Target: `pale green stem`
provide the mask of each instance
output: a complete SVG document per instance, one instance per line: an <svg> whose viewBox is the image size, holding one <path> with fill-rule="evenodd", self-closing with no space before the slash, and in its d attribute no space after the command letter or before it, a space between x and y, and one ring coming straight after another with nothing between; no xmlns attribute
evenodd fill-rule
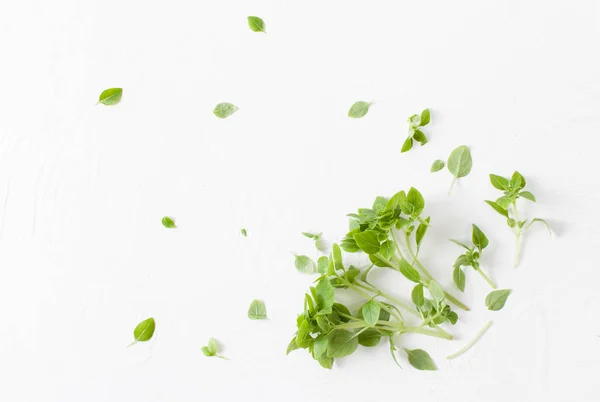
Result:
<svg viewBox="0 0 600 402"><path fill-rule="evenodd" d="M409 332L432 336L445 339L451 340L453 339L452 335L451 335L444 331L439 328L438 327L439 332L434 331L418 327L405 327L403 331L401 332Z"/></svg>
<svg viewBox="0 0 600 402"><path fill-rule="evenodd" d="M498 288L496 286L490 279L481 269L477 269L476 271L480 274L487 283L494 289Z"/></svg>
<svg viewBox="0 0 600 402"><path fill-rule="evenodd" d="M367 287L359 283L355 283L354 286L373 292L376 295L380 296L395 304L397 304L418 317L420 317L419 313L410 306L399 300L385 293L380 290L374 289L370 289Z"/></svg>
<svg viewBox="0 0 600 402"><path fill-rule="evenodd" d="M448 192L448 195L449 197L454 186L457 179L457 176L454 176L453 180L451 184L450 188Z"/></svg>
<svg viewBox="0 0 600 402"><path fill-rule="evenodd" d="M461 355L474 345L479 339L487 330L491 325L493 321L488 321L481 330L477 333L475 337L462 348L458 351L455 353L448 356L447 355L447 359L453 359Z"/></svg>

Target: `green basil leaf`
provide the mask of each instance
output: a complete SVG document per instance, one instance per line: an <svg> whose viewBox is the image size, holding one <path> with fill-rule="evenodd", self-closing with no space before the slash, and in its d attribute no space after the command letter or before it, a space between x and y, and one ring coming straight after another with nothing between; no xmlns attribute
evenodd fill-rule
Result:
<svg viewBox="0 0 600 402"><path fill-rule="evenodd" d="M410 350L405 348L406 353L407 351L409 363L415 368L419 370L431 370L433 371L438 369L435 364L427 352L421 349L416 349Z"/></svg>
<svg viewBox="0 0 600 402"><path fill-rule="evenodd" d="M536 202L536 198L535 197L531 192L527 191L523 191L519 193L520 198L521 197L524 198L533 202Z"/></svg>
<svg viewBox="0 0 600 402"><path fill-rule="evenodd" d="M329 263L329 258L325 256L322 256L318 259L317 264L317 269L318 273L322 274L326 274Z"/></svg>
<svg viewBox="0 0 600 402"><path fill-rule="evenodd" d="M166 228L176 228L176 225L174 221L171 217L165 216L164 216L161 221L162 225Z"/></svg>
<svg viewBox="0 0 600 402"><path fill-rule="evenodd" d="M324 311L331 312L331 309L334 303L334 290L332 285L328 277L324 276L319 282L316 287L316 298L315 298L320 309Z"/></svg>
<svg viewBox="0 0 600 402"><path fill-rule="evenodd" d="M373 329L368 329L363 332L358 336L358 340L359 344L365 347L373 347L378 345L381 339L381 334L377 330Z"/></svg>
<svg viewBox="0 0 600 402"><path fill-rule="evenodd" d="M417 252L420 248L420 246L423 238L428 228L428 225L430 221L430 217L429 217L425 219L426 224L421 223L418 227L416 231L416 236Z"/></svg>
<svg viewBox="0 0 600 402"><path fill-rule="evenodd" d="M348 116L352 118L362 118L368 113L371 103L362 101L356 101L351 107L348 112Z"/></svg>
<svg viewBox="0 0 600 402"><path fill-rule="evenodd" d="M428 141L424 133L421 131L417 129L414 130L413 139L419 142L422 146L426 144Z"/></svg>
<svg viewBox="0 0 600 402"><path fill-rule="evenodd" d="M422 127L426 125L430 122L430 110L428 109L424 109L420 116L420 121L419 125Z"/></svg>
<svg viewBox="0 0 600 402"><path fill-rule="evenodd" d="M394 254L395 248L394 242L390 240L385 240L380 246L380 252L383 257L388 260L390 260Z"/></svg>
<svg viewBox="0 0 600 402"><path fill-rule="evenodd" d="M378 253L380 249L380 245L377 232L372 230L365 230L367 231L356 233L354 234L354 238L359 248L363 251L368 254L374 254Z"/></svg>
<svg viewBox="0 0 600 402"><path fill-rule="evenodd" d="M265 304L261 301L256 299L252 301L248 310L248 318L252 319L253 320L259 320L266 319L267 317Z"/></svg>
<svg viewBox="0 0 600 402"><path fill-rule="evenodd" d="M447 318L451 323L453 325L455 325L458 319L459 318L457 313L453 311L452 311L448 313Z"/></svg>
<svg viewBox="0 0 600 402"><path fill-rule="evenodd" d="M497 311L503 308L508 297L511 293L511 289L505 289L503 290L495 290L489 293L486 298L485 301L488 310Z"/></svg>
<svg viewBox="0 0 600 402"><path fill-rule="evenodd" d="M506 210L507 210L509 206L512 202L513 201L511 197L505 196L501 196L503 197L499 197L496 201L496 204L500 206L502 208Z"/></svg>
<svg viewBox="0 0 600 402"><path fill-rule="evenodd" d="M496 203L492 201L486 200L485 202L492 207L495 211L504 216L508 218L508 211L504 208L503 208Z"/></svg>
<svg viewBox="0 0 600 402"><path fill-rule="evenodd" d="M470 173L472 166L472 158L469 149L465 146L460 146L453 150L448 159L447 166L449 171L457 178L465 177Z"/></svg>
<svg viewBox="0 0 600 402"><path fill-rule="evenodd" d="M510 181L510 185L513 189L518 190L519 190L525 187L526 183L525 179L519 172L515 171L512 176Z"/></svg>
<svg viewBox="0 0 600 402"><path fill-rule="evenodd" d="M401 149L401 153L407 152L412 149L413 145L413 140L412 136L410 137L408 137L403 144L403 145Z"/></svg>
<svg viewBox="0 0 600 402"><path fill-rule="evenodd" d="M439 159L434 161L430 169L430 172L437 172L441 170L445 167L445 162Z"/></svg>
<svg viewBox="0 0 600 402"><path fill-rule="evenodd" d="M399 267L400 272L408 279L416 283L420 283L420 275L418 271L414 268L404 259L404 258L400 260Z"/></svg>
<svg viewBox="0 0 600 402"><path fill-rule="evenodd" d="M110 88L102 91L99 97L98 103L100 103L108 106L115 105L119 103L122 97L123 89L121 88Z"/></svg>
<svg viewBox="0 0 600 402"><path fill-rule="evenodd" d="M339 358L347 356L353 353L356 349L358 345L358 339L351 332L344 330L340 330L339 329L331 331L328 337L328 342L327 357L332 358Z"/></svg>
<svg viewBox="0 0 600 402"><path fill-rule="evenodd" d="M376 325L379 318L381 308L379 303L375 300L371 300L364 304L361 309L362 314L363 318L367 325L372 327Z"/></svg>
<svg viewBox="0 0 600 402"><path fill-rule="evenodd" d="M342 255L340 247L335 243L334 243L332 247L333 261L335 270L343 270L344 268L342 259Z"/></svg>
<svg viewBox="0 0 600 402"><path fill-rule="evenodd" d="M149 318L142 321L135 327L134 332L134 342L143 342L147 341L151 339L155 331L155 326L156 326L154 318Z"/></svg>
<svg viewBox="0 0 600 402"><path fill-rule="evenodd" d="M392 266L387 262L382 260L381 258L374 254L370 254L372 255L369 255L369 260L375 265L379 267L385 267L392 268Z"/></svg>
<svg viewBox="0 0 600 402"><path fill-rule="evenodd" d="M453 279L454 283L458 289L462 292L464 292L466 280L466 277L463 271L460 267L461 266L455 266L453 273Z"/></svg>
<svg viewBox="0 0 600 402"><path fill-rule="evenodd" d="M238 107L230 103L220 103L215 106L215 107L213 111L214 115L222 119L230 116L235 113L238 109Z"/></svg>
<svg viewBox="0 0 600 402"><path fill-rule="evenodd" d="M320 334L315 340L315 342L313 352L313 358L318 360L321 356L325 355L327 350L328 344L328 335L326 334Z"/></svg>
<svg viewBox="0 0 600 402"><path fill-rule="evenodd" d="M323 368L331 370L333 365L334 359L326 356L321 356L318 360L319 363Z"/></svg>
<svg viewBox="0 0 600 402"><path fill-rule="evenodd" d="M201 352L207 357L211 357L216 356L216 352L211 350L208 346L204 346L201 348Z"/></svg>
<svg viewBox="0 0 600 402"><path fill-rule="evenodd" d="M424 300L423 285L421 284L417 284L413 289L411 293L411 298L416 307L420 307L424 305L425 299Z"/></svg>
<svg viewBox="0 0 600 402"><path fill-rule="evenodd" d="M264 22L261 18L254 16L248 16L247 19L249 28L253 31L256 32L265 32L265 26Z"/></svg>
<svg viewBox="0 0 600 402"><path fill-rule="evenodd" d="M485 234L474 224L472 226L472 240L473 244L479 248L479 250L482 250L488 246L489 242L489 241Z"/></svg>
<svg viewBox="0 0 600 402"><path fill-rule="evenodd" d="M312 274L315 272L316 266L315 262L312 259L305 255L295 255L295 266L298 271L305 274Z"/></svg>
<svg viewBox="0 0 600 402"><path fill-rule="evenodd" d="M299 349L299 347L296 342L296 337L292 338L292 339L288 345L286 352L286 356L287 355L293 351Z"/></svg>
<svg viewBox="0 0 600 402"><path fill-rule="evenodd" d="M243 227L240 231L243 236L246 237L247 237L247 230L244 228Z"/></svg>
<svg viewBox="0 0 600 402"><path fill-rule="evenodd" d="M500 176L492 174L489 175L491 184L497 189L502 190L509 190L509 181L505 178L501 176Z"/></svg>
<svg viewBox="0 0 600 402"><path fill-rule="evenodd" d="M408 193L406 198L406 202L412 206L412 211L411 216L417 216L421 214L423 210L425 205L425 201L421 193L415 188L411 187Z"/></svg>
<svg viewBox="0 0 600 402"><path fill-rule="evenodd" d="M441 302L445 299L445 294L444 290L439 283L435 282L437 281L432 280L428 285L429 292L436 302L440 303Z"/></svg>

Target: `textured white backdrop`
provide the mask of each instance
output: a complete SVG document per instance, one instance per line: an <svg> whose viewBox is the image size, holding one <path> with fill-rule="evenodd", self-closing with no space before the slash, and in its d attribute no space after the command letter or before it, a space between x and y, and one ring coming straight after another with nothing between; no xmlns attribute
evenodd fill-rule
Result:
<svg viewBox="0 0 600 402"><path fill-rule="evenodd" d="M361 401L598 401L597 386L600 365L599 268L596 256L600 242L598 139L600 124L599 4L594 1L247 1L200 1L34 0L3 2L0 18L0 111L0 400L7 401ZM414 371L402 357L403 370L396 368L384 346L371 350L362 349L326 372L301 351L284 356L311 279L294 271L292 252L314 254L312 243L300 235L300 231L323 231L328 243L341 239L347 227L346 213L413 184L423 192L433 225L421 253L445 286L451 284L451 263L460 251L447 237L467 238L471 222L479 224L492 243L482 263L501 287L515 289L502 312L485 310L486 284L471 274L464 297L473 308L453 329L457 342L406 337L403 345L428 349L441 369L435 373ZM541 226L527 234L521 268L511 268L513 238L504 221L482 202L497 195L486 179L490 172L507 175L517 168L525 175L539 203L526 205L526 215L547 217L558 235L552 240ZM450 173L429 174L430 164L463 143L471 148L475 168L447 198ZM431 107L430 144L400 155L408 115ZM149 316L156 317L157 330L153 341L127 348L135 323ZM443 357L457 350L490 318L495 323L475 348L449 363ZM114 85L125 88L122 103L114 107L95 106L99 92ZM199 350L209 337L219 338L230 361L205 358ZM247 306L254 297L266 301L269 321L255 322L246 319ZM347 118L347 109L356 100L374 100L370 113L360 121ZM234 116L221 121L211 114L215 103L229 101L241 107ZM245 22L249 14L263 17L269 34L252 33ZM377 280L392 291L403 282L392 274ZM162 215L175 216L179 229L167 230L160 224ZM238 232L248 227L248 239Z"/></svg>

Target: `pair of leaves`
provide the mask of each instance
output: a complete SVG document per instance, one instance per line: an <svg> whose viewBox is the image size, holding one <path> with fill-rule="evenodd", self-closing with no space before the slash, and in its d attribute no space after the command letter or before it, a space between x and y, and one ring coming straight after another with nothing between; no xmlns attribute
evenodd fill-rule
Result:
<svg viewBox="0 0 600 402"><path fill-rule="evenodd" d="M453 277L453 281L457 288L462 292L464 292L466 282L466 278L462 266L470 266L479 272L479 263L478 261L482 252L489 244L489 240L482 230L477 225L472 224L472 239L473 246L470 247L452 238L451 241L467 250L465 254L460 255L456 260L454 264ZM488 282L487 277L484 276ZM494 287L496 286L489 283Z"/></svg>
<svg viewBox="0 0 600 402"><path fill-rule="evenodd" d="M409 134L403 144L401 149L401 153L407 152L412 149L415 141L419 142L421 146L425 145L428 141L426 137L421 128L427 125L430 121L430 109L426 109L419 115L416 114L411 116L408 120L409 124Z"/></svg>
<svg viewBox="0 0 600 402"><path fill-rule="evenodd" d="M176 228L176 225L174 221L171 217L167 216L164 216L161 221L162 225L166 228Z"/></svg>
<svg viewBox="0 0 600 402"><path fill-rule="evenodd" d="M365 116L367 114L372 103L370 102L360 101L356 101L351 107L348 112L348 116L352 118L361 118Z"/></svg>
<svg viewBox="0 0 600 402"><path fill-rule="evenodd" d="M453 150L448 159L447 163L447 167L454 177L450 188L448 194L450 194L457 179L467 176L470 172L472 167L472 159L471 154L468 148L464 146L460 146Z"/></svg>
<svg viewBox="0 0 600 402"><path fill-rule="evenodd" d="M226 359L224 357L219 354L219 345L217 341L213 338L210 338L207 346L202 346L201 350L204 355L208 357L218 357L224 359Z"/></svg>
<svg viewBox="0 0 600 402"><path fill-rule="evenodd" d="M223 119L228 117L235 113L239 108L236 106L230 103L224 102L225 103L220 103L216 105L213 111L214 115L218 117L219 118Z"/></svg>
<svg viewBox="0 0 600 402"><path fill-rule="evenodd" d="M264 21L260 18L256 16L248 16L247 19L249 28L254 32L265 32L265 25Z"/></svg>
<svg viewBox="0 0 600 402"><path fill-rule="evenodd" d="M265 303L257 299L256 299L251 302L248 312L248 317L253 320L259 320L266 319L267 317L266 308Z"/></svg>
<svg viewBox="0 0 600 402"><path fill-rule="evenodd" d="M488 308L488 310L495 311L501 310L504 306L508 297L511 293L511 289L500 289L502 290L497 290L490 292L487 296L485 300L486 305Z"/></svg>

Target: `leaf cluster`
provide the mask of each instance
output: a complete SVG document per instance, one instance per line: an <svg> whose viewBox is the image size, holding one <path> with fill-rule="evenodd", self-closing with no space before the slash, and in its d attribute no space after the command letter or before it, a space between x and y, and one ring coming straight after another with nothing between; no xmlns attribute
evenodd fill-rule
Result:
<svg viewBox="0 0 600 402"><path fill-rule="evenodd" d="M479 260L483 251L489 244L489 240L483 232L477 225L473 224L472 227L472 245L470 247L459 241L454 239L449 239L454 243L466 249L465 253L458 256L454 264L453 279L455 286L462 292L464 292L466 280L465 274L462 267L471 267L476 271L480 273L492 288L496 287L481 270Z"/></svg>
<svg viewBox="0 0 600 402"><path fill-rule="evenodd" d="M428 141L425 135L422 130L430 121L430 109L424 109L419 116L419 114L415 114L409 117L408 121L409 125L408 132L408 136L404 142L401 149L401 153L407 152L412 149L414 142L418 142L421 146L425 145Z"/></svg>

